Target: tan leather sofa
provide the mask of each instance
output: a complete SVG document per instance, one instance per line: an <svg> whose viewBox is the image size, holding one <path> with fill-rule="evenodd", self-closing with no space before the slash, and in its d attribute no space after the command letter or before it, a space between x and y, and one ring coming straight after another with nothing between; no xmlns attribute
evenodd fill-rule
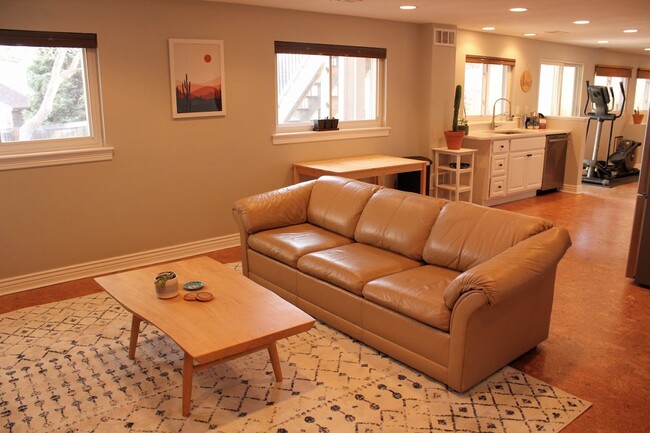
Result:
<svg viewBox="0 0 650 433"><path fill-rule="evenodd" d="M315 317L461 392L465 391L546 339L548 334L557 264L571 244L568 232L546 220L461 202L453 202L333 176L324 176L318 179L242 199L234 204L233 213L240 231L244 275L273 291Z"/></svg>

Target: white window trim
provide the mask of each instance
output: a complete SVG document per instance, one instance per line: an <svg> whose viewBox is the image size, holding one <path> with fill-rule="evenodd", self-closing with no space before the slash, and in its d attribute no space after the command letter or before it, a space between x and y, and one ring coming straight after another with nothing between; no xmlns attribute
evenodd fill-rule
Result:
<svg viewBox="0 0 650 433"><path fill-rule="evenodd" d="M325 141L350 139L365 138L385 137L389 136L391 127L380 126L382 127L358 128L344 129L329 131L310 131L290 132L276 133L272 135L272 140L274 145L292 144L301 143Z"/></svg>
<svg viewBox="0 0 650 433"><path fill-rule="evenodd" d="M114 148L105 146L98 63L97 48L93 49L84 49L85 57L84 61L88 90L88 109L90 121L90 137L53 140L41 140L13 143L0 143L0 171L82 163L112 160Z"/></svg>
<svg viewBox="0 0 650 433"><path fill-rule="evenodd" d="M584 63L558 60L540 59L539 72L541 74L542 65L550 65L559 66L563 68L567 66L576 67L577 71L577 75L575 85L574 97L576 102L574 109L574 113L570 116L559 116L561 115L553 116L545 115L546 118L558 118L563 119L575 117L581 117L583 107L582 100L582 95L585 88L580 86L584 84ZM539 93L542 89L538 89L538 105L537 109L539 109ZM561 95L563 83L558 90Z"/></svg>

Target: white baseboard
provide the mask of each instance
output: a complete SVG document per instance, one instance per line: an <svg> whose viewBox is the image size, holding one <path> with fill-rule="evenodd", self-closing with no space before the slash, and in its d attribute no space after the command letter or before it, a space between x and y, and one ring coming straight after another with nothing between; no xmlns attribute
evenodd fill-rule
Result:
<svg viewBox="0 0 650 433"><path fill-rule="evenodd" d="M0 295L14 293L78 279L97 276L113 272L117 272L136 267L151 265L158 263L206 253L240 245L239 233L225 236L152 250L90 262L18 276L0 280Z"/></svg>
<svg viewBox="0 0 650 433"><path fill-rule="evenodd" d="M582 192L582 184L576 185L563 184L561 188L560 187L560 191L575 194L581 194Z"/></svg>

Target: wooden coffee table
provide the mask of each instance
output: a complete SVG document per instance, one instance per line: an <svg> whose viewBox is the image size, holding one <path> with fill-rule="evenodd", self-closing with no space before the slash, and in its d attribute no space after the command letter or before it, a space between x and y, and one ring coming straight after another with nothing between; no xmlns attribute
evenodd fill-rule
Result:
<svg viewBox="0 0 650 433"><path fill-rule="evenodd" d="M192 259L149 267L101 277L95 279L116 301L133 314L128 358L134 359L140 323L143 319L155 326L175 341L184 350L182 405L183 416L190 416L193 371L264 349L268 350L276 381L282 381L282 373L276 344L277 340L309 330L315 322L313 318L267 289L244 277L239 273L207 257ZM170 269L177 274L180 290L179 297L163 300L156 297L153 281L156 273ZM202 281L205 285L201 292L211 292L215 298L210 302L184 301L182 285L190 281Z"/></svg>

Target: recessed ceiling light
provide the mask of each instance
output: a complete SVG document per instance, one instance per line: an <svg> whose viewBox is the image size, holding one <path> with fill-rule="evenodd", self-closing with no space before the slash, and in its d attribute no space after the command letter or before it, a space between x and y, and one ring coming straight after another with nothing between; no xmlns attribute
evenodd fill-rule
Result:
<svg viewBox="0 0 650 433"><path fill-rule="evenodd" d="M648 48L644 48L645 51L650 51L650 47Z"/></svg>
<svg viewBox="0 0 650 433"><path fill-rule="evenodd" d="M639 31L636 29L627 29L622 32L627 33L635 33Z"/></svg>
<svg viewBox="0 0 650 433"><path fill-rule="evenodd" d="M607 44L610 42L607 40L600 40L596 43L601 44Z"/></svg>
<svg viewBox="0 0 650 433"><path fill-rule="evenodd" d="M404 5L399 7L401 8L399 9L406 10L413 10L417 8L416 6L410 5Z"/></svg>
<svg viewBox="0 0 650 433"><path fill-rule="evenodd" d="M535 36L536 36L536 33L525 33L524 36L530 37Z"/></svg>
<svg viewBox="0 0 650 433"><path fill-rule="evenodd" d="M495 30L495 27L483 27L482 30L488 31L492 31Z"/></svg>
<svg viewBox="0 0 650 433"><path fill-rule="evenodd" d="M577 20L572 23L582 25L586 24L588 24L591 22L588 20Z"/></svg>
<svg viewBox="0 0 650 433"><path fill-rule="evenodd" d="M519 7L516 7L508 9L512 12L524 12L528 10L527 8Z"/></svg>

